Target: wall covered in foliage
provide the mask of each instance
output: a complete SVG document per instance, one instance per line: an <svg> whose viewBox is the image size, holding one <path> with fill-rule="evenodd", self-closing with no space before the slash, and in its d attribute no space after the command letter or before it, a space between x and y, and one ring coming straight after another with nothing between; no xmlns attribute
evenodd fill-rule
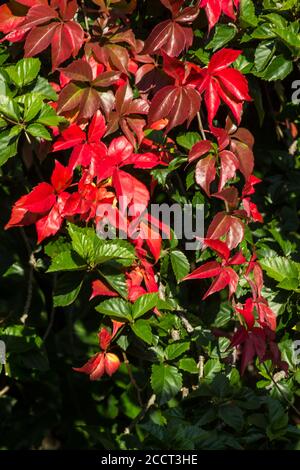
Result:
<svg viewBox="0 0 300 470"><path fill-rule="evenodd" d="M1 216L0 273L0 449L291 449L300 448L300 370L299 299L300 287L299 218L300 202L299 71L300 45L299 2L295 0L11 0L0 6L0 170ZM202 206L205 232L190 239L178 235L173 218L166 223L150 211L154 204L194 212Z"/></svg>

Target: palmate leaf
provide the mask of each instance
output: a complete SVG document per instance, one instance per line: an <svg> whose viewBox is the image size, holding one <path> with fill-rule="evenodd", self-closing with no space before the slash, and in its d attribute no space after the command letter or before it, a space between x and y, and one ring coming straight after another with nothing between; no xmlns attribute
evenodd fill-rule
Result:
<svg viewBox="0 0 300 470"><path fill-rule="evenodd" d="M154 392L158 398L159 404L164 404L177 394L180 390L182 386L182 375L175 366L164 364L156 365L156 364L152 366L151 383L152 388Z"/></svg>
<svg viewBox="0 0 300 470"><path fill-rule="evenodd" d="M178 250L173 250L170 254L171 262L174 273L177 281L179 281L189 273L190 266L187 258L184 253Z"/></svg>
<svg viewBox="0 0 300 470"><path fill-rule="evenodd" d="M13 126L12 128L4 130L5 131L0 132L0 167L10 158L16 155L17 151L18 143L21 131L22 131L21 127L17 126Z"/></svg>
<svg viewBox="0 0 300 470"><path fill-rule="evenodd" d="M147 320L139 319L138 321L131 325L132 330L135 334L137 336L148 344L151 345L153 340L152 330L150 325L148 321Z"/></svg>
<svg viewBox="0 0 300 470"><path fill-rule="evenodd" d="M131 304L123 299L119 298L112 298L101 303L95 308L98 312L120 320L127 321L132 321L131 308Z"/></svg>
<svg viewBox="0 0 300 470"><path fill-rule="evenodd" d="M68 228L69 234L71 238L73 250L91 266L96 266L112 260L116 260L124 265L131 265L135 257L133 246L124 240L114 239L116 240L108 240L100 239L94 229L90 228L82 228L69 223Z"/></svg>
<svg viewBox="0 0 300 470"><path fill-rule="evenodd" d="M56 285L53 296L53 302L55 307L61 306L62 307L67 306L71 304L75 301L79 294L83 283L84 273L65 273L60 276L57 280Z"/></svg>
<svg viewBox="0 0 300 470"><path fill-rule="evenodd" d="M0 95L0 115L1 115L10 119L16 123L19 121L20 117L20 113L18 105L13 99L8 96L4 95Z"/></svg>
<svg viewBox="0 0 300 470"><path fill-rule="evenodd" d="M284 257L274 256L275 257L264 258L260 260L260 264L263 269L267 274L270 277L280 283L277 286L287 290L295 290L299 289L300 285L300 263L296 262Z"/></svg>
<svg viewBox="0 0 300 470"><path fill-rule="evenodd" d="M138 318L142 316L149 311L156 307L158 303L158 294L156 293L149 293L139 297L135 302L132 309L132 315L134 319Z"/></svg>
<svg viewBox="0 0 300 470"><path fill-rule="evenodd" d="M16 65L10 66L5 69L8 74L10 78L17 87L21 88L33 82L37 77L40 70L41 63L39 59L33 58L25 58L18 61Z"/></svg>
<svg viewBox="0 0 300 470"><path fill-rule="evenodd" d="M32 57L44 51L47 47L51 45L52 70L54 71L60 64L72 56L75 57L78 53L84 41L84 32L80 24L72 20L78 8L77 2L73 0L69 3L68 8L64 8L64 2L57 2L57 5L51 3L51 6L45 5L33 5L29 10L26 16L25 21L22 26L30 31L26 37L24 49L25 57ZM60 17L60 21L56 20Z"/></svg>

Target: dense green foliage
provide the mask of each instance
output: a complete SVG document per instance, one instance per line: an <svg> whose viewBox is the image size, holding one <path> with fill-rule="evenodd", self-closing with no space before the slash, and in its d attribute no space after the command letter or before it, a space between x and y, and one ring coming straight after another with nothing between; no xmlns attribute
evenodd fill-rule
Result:
<svg viewBox="0 0 300 470"><path fill-rule="evenodd" d="M163 240L160 259L154 263L160 292L148 292L136 299L128 298L127 270L137 261L134 245L125 239L104 240L98 237L90 219L79 223L75 216L69 218L57 234L39 244L33 225L4 230L16 201L38 184L50 180L56 155L51 146L58 134L56 128L65 129L74 116L56 110L58 96L48 82L55 82L59 94L59 71L52 72L50 54L44 51L36 58L23 59L23 44L6 41L0 46L0 194L1 201L0 266L0 339L6 343L6 364L0 366L0 449L300 449L300 370L293 343L300 339L300 133L300 104L292 97L300 70L299 1L243 0L235 23L224 16L208 34L206 17L203 10L193 24L194 43L181 57L202 67L208 64L213 53L225 47L243 50L234 67L247 77L253 102L245 103L242 125L254 135L255 175L261 179L253 198L265 222L245 225L245 235L239 246L248 262L254 251L264 273L263 295L277 318L276 341L289 370L285 373L272 356L247 362L243 375L240 367L241 351L230 346L237 322L226 289L202 300L212 280L181 282L188 273L215 255L213 250L186 251L183 240ZM195 165L187 165L187 156L195 143L203 138L195 118L187 130L185 124L170 130L167 138L162 130L144 129L146 137L172 156L168 166L159 166L146 172L137 166L132 174L149 186L151 177L157 182L152 189L152 203L204 204L206 229L224 201L207 197L207 193L194 180ZM111 319L124 323L114 338L112 349L122 362L114 376L105 375L98 382L72 370L100 351L97 332L104 327L111 328ZM145 40L156 25L170 16L160 2L138 1L130 16L131 26L137 38ZM109 298L91 297L91 285L99 279L117 294ZM235 293L237 300L243 302L249 290L245 279L241 279ZM76 19L83 29L94 21L80 11ZM233 182L241 190L244 177L235 175ZM89 9L109 3L87 1ZM136 148L140 144L138 134L130 130ZM74 83L81 90L88 86L85 79ZM111 132L115 138L124 130L121 125ZM122 71L113 62L112 67L120 77ZM226 114L222 108L219 122L225 122ZM67 164L69 156L63 155L58 161ZM139 98L133 79L134 99ZM40 228L39 240L45 239ZM103 139L107 145L111 134Z"/></svg>

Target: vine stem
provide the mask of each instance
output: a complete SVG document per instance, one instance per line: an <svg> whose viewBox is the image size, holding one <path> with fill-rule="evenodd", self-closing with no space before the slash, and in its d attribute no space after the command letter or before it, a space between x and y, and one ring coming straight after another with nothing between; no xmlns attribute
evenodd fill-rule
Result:
<svg viewBox="0 0 300 470"><path fill-rule="evenodd" d="M136 381L133 375L130 365L130 363L125 352L123 351L122 350L123 359L127 369L130 380L133 386L136 390L137 392L137 396L140 406L143 407L143 402L141 396L141 390Z"/></svg>
<svg viewBox="0 0 300 470"><path fill-rule="evenodd" d="M86 9L84 5L84 0L81 0L81 8L83 13L85 25L86 30L88 34L90 33L89 28L88 19L86 13Z"/></svg>
<svg viewBox="0 0 300 470"><path fill-rule="evenodd" d="M25 230L21 227L20 230L21 235L25 243L28 254L29 271L28 278L28 283L27 294L25 303L22 317L21 318L22 323L25 324L26 321L28 317L31 304L32 300L33 290L34 274L34 270L36 263L36 261L29 241L26 234Z"/></svg>
<svg viewBox="0 0 300 470"><path fill-rule="evenodd" d="M186 317L183 311L179 311L177 314L181 320L183 325L188 333L190 334L194 332L194 328Z"/></svg>
<svg viewBox="0 0 300 470"><path fill-rule="evenodd" d="M265 363L263 365L265 369L266 372L273 383L280 394L289 406L300 418L300 412L294 405L287 397L280 388L277 383L274 379L271 373Z"/></svg>
<svg viewBox="0 0 300 470"><path fill-rule="evenodd" d="M3 397L10 389L10 387L9 386L5 386L1 391L0 389L0 397Z"/></svg>
<svg viewBox="0 0 300 470"><path fill-rule="evenodd" d="M129 426L124 429L123 434L130 434L131 431L134 427L137 424L143 419L148 411L155 403L156 399L156 395L154 394L152 394L147 402L143 407L141 411L137 416L129 425Z"/></svg>
<svg viewBox="0 0 300 470"><path fill-rule="evenodd" d="M201 135L204 141L205 139L206 141L206 138L203 125L201 117L200 112L197 112L197 116L198 124Z"/></svg>
<svg viewBox="0 0 300 470"><path fill-rule="evenodd" d="M55 314L55 308L53 303L52 308L50 314L49 322L45 333L43 337L43 342L45 342L50 333L53 326ZM56 286L57 278L56 274L54 274L53 279L53 285L52 292L54 293Z"/></svg>

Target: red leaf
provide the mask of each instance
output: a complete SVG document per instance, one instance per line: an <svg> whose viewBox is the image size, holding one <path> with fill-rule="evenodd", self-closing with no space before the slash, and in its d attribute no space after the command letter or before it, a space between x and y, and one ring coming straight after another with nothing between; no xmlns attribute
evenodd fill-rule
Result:
<svg viewBox="0 0 300 470"><path fill-rule="evenodd" d="M195 80L196 86L200 93L205 92L205 101L208 113L208 121L211 129L213 129L213 120L217 113L221 100L229 106L237 122L240 123L243 101L250 101L251 99L248 93L248 85L244 76L238 71L229 67L237 58L242 52L230 49L222 49L214 54L211 59L207 68L203 70L199 73L199 80Z"/></svg>
<svg viewBox="0 0 300 470"><path fill-rule="evenodd" d="M139 228L140 234L143 240L145 240L156 262L159 259L161 250L162 240L160 235L158 231L153 229L151 226L143 222L141 222L139 226Z"/></svg>
<svg viewBox="0 0 300 470"><path fill-rule="evenodd" d="M37 185L26 197L23 203L23 207L31 212L36 213L43 213L49 211L55 203L56 199L53 188L50 184L44 182Z"/></svg>
<svg viewBox="0 0 300 470"><path fill-rule="evenodd" d="M225 150L223 150L219 155L221 160L221 164L220 177L219 183L218 192L222 191L223 188L229 179L233 178L236 175L236 171L239 167L239 161L235 154L232 152Z"/></svg>
<svg viewBox="0 0 300 470"><path fill-rule="evenodd" d="M247 261L246 259L241 252L237 252L231 259L230 257L229 264L232 265L238 265L246 263Z"/></svg>
<svg viewBox="0 0 300 470"><path fill-rule="evenodd" d="M98 143L99 141L104 135L106 131L106 127L105 120L101 112L97 111L92 120L89 127L88 134L88 141L91 142Z"/></svg>
<svg viewBox="0 0 300 470"><path fill-rule="evenodd" d="M106 328L102 328L99 333L98 335L100 348L105 351L109 347L112 337L108 330Z"/></svg>
<svg viewBox="0 0 300 470"><path fill-rule="evenodd" d="M115 138L111 143L108 150L108 156L111 162L111 165L118 165L122 163L126 164L126 160L132 155L133 151L133 147L131 143L124 137L118 137L120 138Z"/></svg>
<svg viewBox="0 0 300 470"><path fill-rule="evenodd" d="M253 313L254 305L253 300L252 298L248 298L245 303L245 304L242 309L237 307L236 305L235 309L236 311L241 314L245 321L249 330L253 328L255 322L255 318Z"/></svg>
<svg viewBox="0 0 300 470"><path fill-rule="evenodd" d="M227 212L218 212L214 217L208 229L206 237L209 238L215 239L219 239L225 235L228 231L230 226L230 216L225 213Z"/></svg>
<svg viewBox="0 0 300 470"><path fill-rule="evenodd" d="M230 267L226 267L225 269L229 277L229 298L235 293L238 285L239 277L237 273L231 268Z"/></svg>
<svg viewBox="0 0 300 470"><path fill-rule="evenodd" d="M58 19L58 14L56 10L47 5L36 5L36 4L30 8L26 16L26 17L24 25L27 29L31 29L36 26L46 23L54 19ZM58 23L54 24L58 25Z"/></svg>
<svg viewBox="0 0 300 470"><path fill-rule="evenodd" d="M159 53L162 49L169 57L176 57L185 49L187 50L192 44L193 35L191 28L184 28L175 21L170 20L166 20L156 25L145 42L144 53L149 54Z"/></svg>
<svg viewBox="0 0 300 470"><path fill-rule="evenodd" d="M230 207L236 207L239 201L238 192L237 188L233 187L228 187L219 192L213 194L212 196L221 199L227 203Z"/></svg>
<svg viewBox="0 0 300 470"><path fill-rule="evenodd" d="M147 207L150 197L148 190L145 185L131 175L121 170L116 169L113 174L113 185L116 191L117 196L119 200L120 208L121 212L125 211L127 207L131 206L132 213L130 215L135 216L135 210L142 211Z"/></svg>
<svg viewBox="0 0 300 470"><path fill-rule="evenodd" d="M258 178L253 175L250 175L246 182L245 186L244 186L242 195L244 196L254 194L255 191L254 186L257 184L261 183L261 179Z"/></svg>
<svg viewBox="0 0 300 470"><path fill-rule="evenodd" d="M242 52L241 50L237 50L229 49L224 48L213 54L208 66L208 72L213 75L222 71L226 69L239 57ZM223 76L219 74L218 76Z"/></svg>
<svg viewBox="0 0 300 470"><path fill-rule="evenodd" d="M85 88L82 88L77 85L73 83L69 83L68 85L63 88L59 95L57 106L57 113L61 114L74 110L81 105L80 104L84 96Z"/></svg>
<svg viewBox="0 0 300 470"><path fill-rule="evenodd" d="M148 117L150 125L159 120L165 118L169 121L166 128L166 132L175 127L185 122L189 125L199 110L200 108L201 98L198 92L190 86L169 86L165 87L156 93L151 103Z"/></svg>
<svg viewBox="0 0 300 470"><path fill-rule="evenodd" d="M58 200L58 202L54 204L52 208L48 214L36 222L36 227L38 238L38 243L40 243L46 238L57 233L61 226L63 221L63 216L62 218L61 212L63 208L64 203L69 196L67 193L63 193L62 198Z"/></svg>
<svg viewBox="0 0 300 470"><path fill-rule="evenodd" d="M93 76L92 69L88 62L82 59L78 59L78 60L73 61L70 65L63 69L62 70L64 74L65 75L72 80L86 82L90 82L93 80Z"/></svg>
<svg viewBox="0 0 300 470"><path fill-rule="evenodd" d="M56 160L55 163L55 167L52 174L51 179L51 183L54 188L56 192L60 192L67 188L71 183L73 175L73 171L68 167L64 167L61 163Z"/></svg>
<svg viewBox="0 0 300 470"><path fill-rule="evenodd" d="M208 296L212 295L212 294L224 289L230 282L230 277L227 271L225 270L221 270L218 276L213 282L211 286L207 292L205 294L202 299L205 300Z"/></svg>
<svg viewBox="0 0 300 470"><path fill-rule="evenodd" d="M11 217L10 218L8 222L5 226L5 230L15 226L23 226L30 225L34 223L35 223L39 216L38 214L33 214L28 211L24 206L24 202L25 203L27 199L27 195L24 195L15 203L12 209Z"/></svg>
<svg viewBox="0 0 300 470"><path fill-rule="evenodd" d="M211 30L219 20L222 13L228 16L234 20L236 16L236 10L238 7L240 0L201 0L200 7L205 8L206 13L209 25L209 30Z"/></svg>
<svg viewBox="0 0 300 470"><path fill-rule="evenodd" d="M244 233L245 229L244 223L238 218L233 216L229 216L229 229L226 237L226 241L227 245L231 250L235 248L240 244L244 237Z"/></svg>
<svg viewBox="0 0 300 470"><path fill-rule="evenodd" d="M56 29L53 37L51 42L52 46L51 48L52 66L52 71L54 71L59 65L70 57L72 53L72 46L67 39L65 33L64 34L65 28L65 24L60 24Z"/></svg>
<svg viewBox="0 0 300 470"><path fill-rule="evenodd" d="M249 335L245 342L244 342L242 355L241 366L241 375L243 375L245 371L248 364L252 362L255 356L255 346L253 342L251 337L251 333L249 333Z"/></svg>
<svg viewBox="0 0 300 470"><path fill-rule="evenodd" d="M214 180L216 176L216 170L215 166L216 160L213 155L208 155L208 156L198 161L195 171L195 178L198 185L205 191L208 196L210 196L210 185Z"/></svg>
<svg viewBox="0 0 300 470"><path fill-rule="evenodd" d="M67 149L75 146L85 141L86 136L85 134L80 127L75 124L73 124L70 126L61 133L60 136L53 145L53 152Z"/></svg>
<svg viewBox="0 0 300 470"><path fill-rule="evenodd" d="M25 43L24 50L24 57L31 57L37 55L49 46L53 38L58 25L57 23L53 23L43 26L38 26L31 30L27 36Z"/></svg>
<svg viewBox="0 0 300 470"><path fill-rule="evenodd" d="M5 34L9 33L17 28L23 23L25 18L21 16L15 16L10 9L7 4L5 4L0 6L0 31Z"/></svg>
<svg viewBox="0 0 300 470"><path fill-rule="evenodd" d="M208 140L204 140L196 143L191 149L189 153L189 162L192 162L207 153L211 151L213 147L212 142Z"/></svg>
<svg viewBox="0 0 300 470"><path fill-rule="evenodd" d="M104 353L99 353L95 355L88 361L88 362L81 367L79 368L73 368L74 371L85 373L85 374L90 375L90 380L96 380L101 378L105 372L105 357Z"/></svg>
<svg viewBox="0 0 300 470"><path fill-rule="evenodd" d="M259 318L259 320L262 325L267 325L272 331L276 331L276 316L272 309L269 307L268 303L265 299L261 298L260 298L258 302L255 303L258 312Z"/></svg>
<svg viewBox="0 0 300 470"><path fill-rule="evenodd" d="M92 293L90 299L90 300L97 296L101 296L118 297L118 293L112 290L103 282L99 280L95 280L92 284Z"/></svg>
<svg viewBox="0 0 300 470"><path fill-rule="evenodd" d="M206 238L203 241L204 247L208 247L212 249L218 253L220 257L224 259L226 261L228 260L230 255L230 251L225 243L219 240L215 240Z"/></svg>
<svg viewBox="0 0 300 470"><path fill-rule="evenodd" d="M73 21L68 21L68 22L64 24L64 38L66 42L68 42L71 47L71 49L72 57L76 57L79 51L83 44L84 40L84 32L82 28L77 22Z"/></svg>
<svg viewBox="0 0 300 470"><path fill-rule="evenodd" d="M222 270L218 262L214 261L210 261L205 263L201 266L185 277L184 276L183 281L187 280L198 279L203 279L218 276Z"/></svg>
<svg viewBox="0 0 300 470"><path fill-rule="evenodd" d="M111 353L106 353L105 356L105 372L110 376L111 376L117 371L120 366L120 361L118 357L115 354Z"/></svg>
<svg viewBox="0 0 300 470"><path fill-rule="evenodd" d="M99 108L101 103L98 91L92 88L92 87L88 87L84 89L83 90L80 101L79 109L78 120L83 119L85 120L90 118L97 112Z"/></svg>

